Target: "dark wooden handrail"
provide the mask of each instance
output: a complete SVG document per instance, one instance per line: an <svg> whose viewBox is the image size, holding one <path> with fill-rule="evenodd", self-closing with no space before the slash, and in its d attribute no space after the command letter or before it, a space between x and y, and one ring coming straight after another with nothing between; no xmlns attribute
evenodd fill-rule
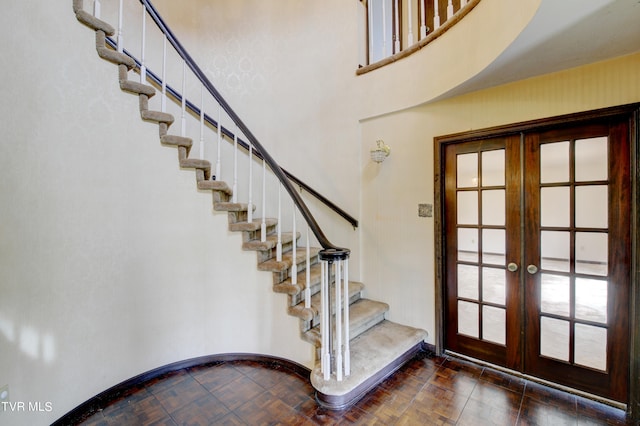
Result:
<svg viewBox="0 0 640 426"><path fill-rule="evenodd" d="M349 223L356 229L359 225L358 220L306 183L285 169L282 169L285 175L299 187L313 196ZM182 103L182 95L170 85L165 85L167 93L179 103ZM147 77L157 85L162 86L163 80L154 72L148 68L146 70ZM197 116L201 115L201 109L188 99L185 99L185 107ZM204 112L203 117L205 122L217 129L218 125L217 121L209 115ZM226 127L221 126L221 133L230 140L234 140L234 133ZM127 49L123 49L123 53L132 58L135 62L138 69L141 67L141 62L131 53ZM116 41L110 37L106 37L106 43L115 50L118 47ZM238 138L238 145L248 152L249 150L249 144L240 138ZM254 150L252 155L261 160L263 159L262 154Z"/></svg>
<svg viewBox="0 0 640 426"><path fill-rule="evenodd" d="M348 249L341 248L331 243L325 235L312 214L292 183L292 180L315 196L347 220L354 226L357 226L357 221L340 209L334 204L297 178L282 169L266 150L218 91L168 27L156 9L149 0L140 0L157 26L201 83L219 104L254 148L258 157L263 159L289 194L321 246L327 250L336 250L342 253L348 253ZM172 88L171 95L182 101L182 96ZM189 102L190 109L200 115L200 110L193 104ZM209 116L207 121L217 127L217 123ZM225 136L233 138L233 134L226 128ZM249 145L243 141L244 148L248 149ZM156 75L154 79L158 83L159 79ZM147 73L152 74L147 69Z"/></svg>

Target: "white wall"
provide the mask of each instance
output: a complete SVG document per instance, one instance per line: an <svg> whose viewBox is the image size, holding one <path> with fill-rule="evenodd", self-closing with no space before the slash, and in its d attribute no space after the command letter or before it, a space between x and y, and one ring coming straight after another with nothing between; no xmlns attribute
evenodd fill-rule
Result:
<svg viewBox="0 0 640 426"><path fill-rule="evenodd" d="M299 321L286 314L286 296L272 293L271 273L257 272L255 253L241 252L241 236L228 233L226 215L212 212L211 195L196 191L194 171L179 170L176 150L159 145L157 125L140 121L137 98L119 91L116 67L96 57L93 32L76 21L71 2L9 2L0 18L3 43L4 89L0 105L4 137L0 147L0 385L9 384L11 402L51 402L53 412L0 412L0 425L46 425L99 392L145 371L177 361L215 353L245 352L275 355L312 366L313 348L299 338Z"/></svg>

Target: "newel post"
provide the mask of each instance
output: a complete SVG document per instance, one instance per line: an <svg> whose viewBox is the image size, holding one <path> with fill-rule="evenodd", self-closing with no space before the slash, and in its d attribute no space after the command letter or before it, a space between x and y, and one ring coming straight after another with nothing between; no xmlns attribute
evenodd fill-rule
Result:
<svg viewBox="0 0 640 426"><path fill-rule="evenodd" d="M336 380L340 381L346 376L350 376L349 315L348 262L350 250L341 248L330 248L319 251L319 257L321 264L321 368L325 381L329 379L334 373ZM333 291L334 298L330 297Z"/></svg>

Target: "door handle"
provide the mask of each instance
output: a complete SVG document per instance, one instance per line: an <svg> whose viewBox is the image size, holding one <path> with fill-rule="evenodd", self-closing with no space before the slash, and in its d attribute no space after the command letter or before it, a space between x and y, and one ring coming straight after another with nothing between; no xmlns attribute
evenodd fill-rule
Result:
<svg viewBox="0 0 640 426"><path fill-rule="evenodd" d="M507 268L510 272L514 272L518 270L518 265L516 263L512 262L508 264Z"/></svg>
<svg viewBox="0 0 640 426"><path fill-rule="evenodd" d="M538 269L535 265L528 265L527 270L528 273L532 275L536 273L537 273Z"/></svg>

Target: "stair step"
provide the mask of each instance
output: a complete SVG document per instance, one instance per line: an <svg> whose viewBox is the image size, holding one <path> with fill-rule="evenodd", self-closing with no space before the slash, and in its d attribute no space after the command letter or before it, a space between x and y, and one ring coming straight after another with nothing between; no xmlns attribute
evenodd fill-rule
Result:
<svg viewBox="0 0 640 426"><path fill-rule="evenodd" d="M248 212L248 204L244 203L222 202L214 202L214 210L218 211L237 212ZM255 206L252 206L253 210L255 210Z"/></svg>
<svg viewBox="0 0 640 426"><path fill-rule="evenodd" d="M204 181L205 180L197 182L198 189L202 190L206 190L219 191L224 193L229 196L232 195L232 191L225 181L210 180Z"/></svg>
<svg viewBox="0 0 640 426"><path fill-rule="evenodd" d="M103 31L106 35L111 36L115 35L115 30L113 26L104 21L100 20L89 13L79 8L76 12L76 16L79 21L94 30L99 31Z"/></svg>
<svg viewBox="0 0 640 426"><path fill-rule="evenodd" d="M262 224L262 218L257 218L252 220L252 222L237 222L229 225L229 230L236 232L248 232L257 231L261 230ZM265 224L267 229L268 229L277 225L277 219L273 218L265 218ZM210 182L209 180L205 182Z"/></svg>
<svg viewBox="0 0 640 426"><path fill-rule="evenodd" d="M321 296L317 289L315 293L312 292L310 307L306 309L304 298L294 306L291 306L288 310L289 314L297 317L304 321L311 321L319 317L321 309ZM364 287L362 283L354 282L349 282L349 298L352 303L359 299L361 291ZM302 290L304 290L303 286Z"/></svg>
<svg viewBox="0 0 640 426"><path fill-rule="evenodd" d="M180 147L191 148L193 142L191 138L175 135L166 134L160 137L161 144L167 145L176 146Z"/></svg>
<svg viewBox="0 0 640 426"><path fill-rule="evenodd" d="M422 345L427 333L423 330L398 324L385 320L370 329L352 340L350 346L351 374L340 381L335 380L335 375L325 382L318 362L310 375L311 384L317 391L317 399L320 404L331 409L343 409L352 405L356 402L370 390L387 378L422 349Z"/></svg>
<svg viewBox="0 0 640 426"><path fill-rule="evenodd" d="M143 84L138 82L127 80L121 80L120 83L121 90L138 95L142 94L147 96L150 98L154 96L156 92L155 88L149 85Z"/></svg>
<svg viewBox="0 0 640 426"><path fill-rule="evenodd" d="M136 64L132 58L125 54L117 51L110 48L106 47L106 39L105 32L101 30L97 30L95 34L96 34L96 50L99 56L104 59L117 65L126 65L128 69L134 68Z"/></svg>
<svg viewBox="0 0 640 426"><path fill-rule="evenodd" d="M282 254L282 261L278 261L274 258L265 261L258 264L258 269L262 271L281 272L288 270L293 265L293 252L290 250ZM306 248L301 247L297 247L296 256L296 264L302 264L306 259ZM321 249L312 247L310 250L310 257L315 258ZM283 236L283 244L285 243Z"/></svg>
<svg viewBox="0 0 640 426"><path fill-rule="evenodd" d="M242 246L243 250L252 251L265 251L274 249L277 246L278 238L277 234L272 234L267 236L266 241L262 242L261 240L257 239L244 242ZM294 238L293 234L288 232L282 232L281 235L281 244L284 245L292 242ZM296 240L300 237L300 233L296 233ZM259 265L258 269L263 270ZM260 263L263 264L264 262Z"/></svg>
<svg viewBox="0 0 640 426"><path fill-rule="evenodd" d="M350 339L352 340L358 336L384 320L384 316L390 307L385 303L380 302L367 299L360 299L350 305L349 316L349 327ZM320 347L321 343L320 326L315 327L303 333L304 339L310 343L314 344L316 347Z"/></svg>

